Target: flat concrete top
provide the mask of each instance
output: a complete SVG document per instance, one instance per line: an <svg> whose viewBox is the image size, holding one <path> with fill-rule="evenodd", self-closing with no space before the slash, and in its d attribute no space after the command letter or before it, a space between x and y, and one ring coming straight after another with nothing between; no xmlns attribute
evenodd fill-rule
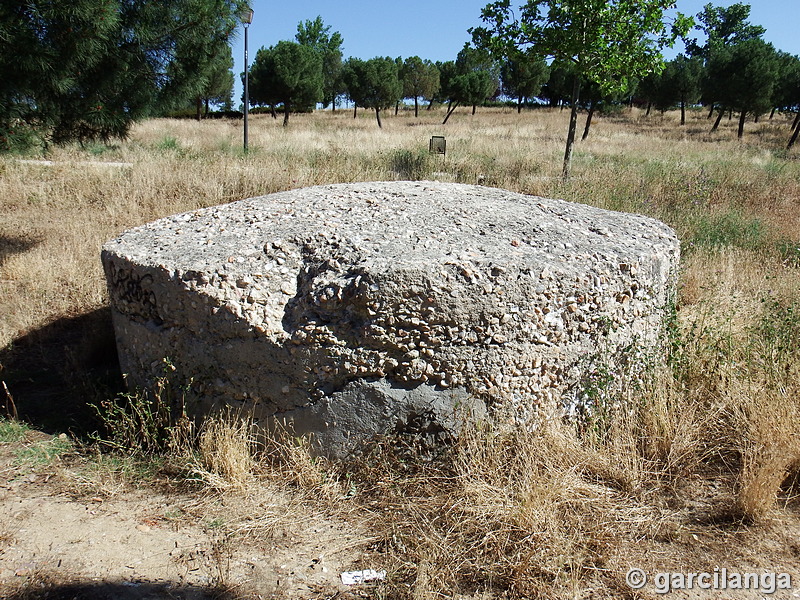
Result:
<svg viewBox="0 0 800 600"><path fill-rule="evenodd" d="M639 215L614 212L574 203L519 194L495 188L439 182L371 182L320 186L282 192L164 218L127 231L105 245L106 250L137 263L171 270L208 272L223 269L230 273L254 272L255 264L277 253L312 255L321 249L323 261L335 256L350 264L367 263L373 272L406 267L427 270L435 265L470 262L477 265L510 264L545 267L564 275L585 272L587 262L636 262L636 257L668 251L675 247L675 233L660 221Z"/></svg>

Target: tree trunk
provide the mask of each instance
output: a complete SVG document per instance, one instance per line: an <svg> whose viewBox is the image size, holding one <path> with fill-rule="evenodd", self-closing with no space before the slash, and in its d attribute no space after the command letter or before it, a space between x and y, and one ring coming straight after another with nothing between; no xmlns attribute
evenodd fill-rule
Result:
<svg viewBox="0 0 800 600"><path fill-rule="evenodd" d="M718 128L721 121L725 113L725 107L721 107L718 116L712 128L711 132L715 132Z"/></svg>
<svg viewBox="0 0 800 600"><path fill-rule="evenodd" d="M741 139L743 136L745 122L746 114L747 116L747 111L743 109L740 115L738 127L737 138Z"/></svg>
<svg viewBox="0 0 800 600"><path fill-rule="evenodd" d="M357 117L357 104L354 104L354 109L353 118L356 119Z"/></svg>
<svg viewBox="0 0 800 600"><path fill-rule="evenodd" d="M430 102L429 103L427 107L427 110L430 111L432 110L434 104L434 100L432 99L428 101Z"/></svg>
<svg viewBox="0 0 800 600"><path fill-rule="evenodd" d="M582 136L582 140L584 140L588 137L593 116L595 110L596 104L595 100L592 100L590 106L585 125L585 128Z"/></svg>
<svg viewBox="0 0 800 600"><path fill-rule="evenodd" d="M332 103L332 113L335 113L336 111L336 100L335 96L332 100L331 105Z"/></svg>
<svg viewBox="0 0 800 600"><path fill-rule="evenodd" d="M793 123L792 128L793 131L798 129L800 125L800 111L798 111L798 112Z"/></svg>
<svg viewBox="0 0 800 600"><path fill-rule="evenodd" d="M377 108L376 106L376 117L379 128L383 129L382 128L382 125L380 115L380 108Z"/></svg>
<svg viewBox="0 0 800 600"><path fill-rule="evenodd" d="M712 102L710 105L710 109L709 114L707 118L710 119L713 115L714 110L715 106L715 103Z"/></svg>
<svg viewBox="0 0 800 600"><path fill-rule="evenodd" d="M775 107L773 107L770 114L769 119L769 120L773 120L773 118L776 112L777 108Z"/></svg>
<svg viewBox="0 0 800 600"><path fill-rule="evenodd" d="M446 116L442 124L446 124L451 115L455 110L458 106L458 102L453 103L452 99L449 103L447 111Z"/></svg>
<svg viewBox="0 0 800 600"><path fill-rule="evenodd" d="M475 115L476 113L476 104L473 104L472 107L472 113L470 114Z"/></svg>
<svg viewBox="0 0 800 600"><path fill-rule="evenodd" d="M418 100L418 96L414 96L415 114L415 118L418 118L418 107L419 109Z"/></svg>
<svg viewBox="0 0 800 600"><path fill-rule="evenodd" d="M684 99L682 97L681 102L681 120L680 125L684 126L686 122L686 103Z"/></svg>
<svg viewBox="0 0 800 600"><path fill-rule="evenodd" d="M521 95L518 99L517 110L518 114L521 114L522 106L522 97Z"/></svg>
<svg viewBox="0 0 800 600"><path fill-rule="evenodd" d="M209 113L209 100L207 97L204 102L205 103L205 107L204 118L207 118Z"/></svg>
<svg viewBox="0 0 800 600"><path fill-rule="evenodd" d="M284 102L284 114L283 127L287 127L289 122L290 110L290 108L288 102Z"/></svg>
<svg viewBox="0 0 800 600"><path fill-rule="evenodd" d="M728 112L728 120L730 121L732 120L732 116L733 112L732 107Z"/></svg>
<svg viewBox="0 0 800 600"><path fill-rule="evenodd" d="M196 121L200 121L202 117L202 98L197 96L196 101Z"/></svg>
<svg viewBox="0 0 800 600"><path fill-rule="evenodd" d="M562 176L564 180L568 179L569 175L577 124L577 117L581 83L580 77L576 75L573 82L572 101L568 133L566 144L563 166L562 171Z"/></svg>
<svg viewBox="0 0 800 600"><path fill-rule="evenodd" d="M645 117L649 117L652 107L652 102L648 102L646 113Z"/></svg>
<svg viewBox="0 0 800 600"><path fill-rule="evenodd" d="M273 105L272 103L270 106L271 111L271 115L273 119L277 119L277 116L274 103Z"/></svg>
<svg viewBox="0 0 800 600"><path fill-rule="evenodd" d="M396 102L395 111L395 116L397 116L399 112L399 110L400 102L398 101Z"/></svg>
<svg viewBox="0 0 800 600"><path fill-rule="evenodd" d="M800 127L796 127L793 133L787 146L787 150L791 149L796 141L799 133L800 133Z"/></svg>
<svg viewBox="0 0 800 600"><path fill-rule="evenodd" d="M760 114L758 113L756 113L754 117L754 123L759 123L760 118Z"/></svg>

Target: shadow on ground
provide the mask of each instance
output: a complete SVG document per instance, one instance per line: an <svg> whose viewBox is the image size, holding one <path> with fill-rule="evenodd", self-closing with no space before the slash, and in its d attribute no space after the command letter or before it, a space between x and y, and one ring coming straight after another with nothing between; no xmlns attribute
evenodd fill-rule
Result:
<svg viewBox="0 0 800 600"><path fill-rule="evenodd" d="M25 585L7 595L1 597L10 600L158 600L162 599L181 600L234 600L238 597L227 589L214 587L178 586L163 583L103 582L85 582L58 584L33 580L30 585ZM4 591L0 587L0 595Z"/></svg>
<svg viewBox="0 0 800 600"><path fill-rule="evenodd" d="M4 234L0 234L0 266L2 266L8 258L14 255L23 253L31 249L41 243L41 240L12 236Z"/></svg>
<svg viewBox="0 0 800 600"><path fill-rule="evenodd" d="M57 433L68 431L80 436L97 429L94 412L89 405L124 391L124 384L120 370L109 308L101 308L75 317L61 318L12 342L9 346L0 350L0 379L7 387L14 405L0 385L0 416L12 415L15 409L17 417L48 433Z"/></svg>

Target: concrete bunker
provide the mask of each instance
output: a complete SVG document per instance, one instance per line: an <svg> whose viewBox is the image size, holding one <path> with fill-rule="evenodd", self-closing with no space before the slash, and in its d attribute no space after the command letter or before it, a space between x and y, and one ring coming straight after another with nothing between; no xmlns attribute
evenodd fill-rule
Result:
<svg viewBox="0 0 800 600"><path fill-rule="evenodd" d="M241 406L259 419L288 418L297 432L312 434L320 452L341 459L372 436L423 422L431 435L457 433L462 413L528 419L543 407L570 412L584 409L580 387L586 365L599 356L612 360L634 347L645 353L658 344L665 309L673 297L680 245L672 229L655 219L485 187L435 182L374 182L322 186L288 191L167 217L125 232L105 245L102 253L121 365L130 386L151 386L167 358L187 383L194 411L203 412L230 405Z"/></svg>

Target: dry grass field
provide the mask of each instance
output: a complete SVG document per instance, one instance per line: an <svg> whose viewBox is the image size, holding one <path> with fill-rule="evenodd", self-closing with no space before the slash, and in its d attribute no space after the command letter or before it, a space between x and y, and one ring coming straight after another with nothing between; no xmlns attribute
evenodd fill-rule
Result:
<svg viewBox="0 0 800 600"><path fill-rule="evenodd" d="M126 141L107 146L53 148L44 156L0 156L0 378L7 386L0 399L51 433L92 429L87 403L99 403L120 391L98 252L102 243L124 229L174 213L288 189L335 182L404 179L434 179L491 186L659 217L678 231L684 250L679 295L665 342L669 355L647 375L648 384L614 399L616 413L579 431L558 422L530 431L475 429L438 457L422 456L393 439L380 442L357 463L345 467L311 459L302 444L288 437L253 446L248 428L235 420L207 425L194 448L178 443L173 456L145 459L134 452L108 452L79 438L70 447L71 459L45 463L37 472L51 474L57 495L121 499L166 480L174 493L204 497L204 512L223 505L225 540L261 548L276 530L274 519L262 518L253 495L274 492L299 520L332 519L364 533L361 544L351 543L343 566L387 569L385 583L348 591L320 584L302 592L227 581L226 597L401 598L661 598L652 584L633 591L624 580L629 567L649 572L787 571L800 591L800 506L797 501L800 466L800 159L783 149L789 136L789 117L747 124L744 140L736 140L735 119L713 134L704 114L694 112L684 128L674 113L646 115L635 109L596 118L588 139L577 143L570 180L559 178L568 111L481 109L473 116L458 110L445 127L440 112L387 116L379 130L372 113L344 111L293 116L287 130L267 115L251 117L250 152L243 155L241 122L154 120L139 124ZM45 598L54 585L52 575L16 575L4 582L0 568L0 592L12 598ZM754 591L719 592L697 589L671 594L683 598L758 598ZM447 135L447 156L429 156L426 143L432 135ZM12 421L0 421L0 444L26 444L26 436L11 439ZM16 534L0 527L0 561ZM0 480L16 478L21 467L11 459ZM793 597L786 589L772 597Z"/></svg>

